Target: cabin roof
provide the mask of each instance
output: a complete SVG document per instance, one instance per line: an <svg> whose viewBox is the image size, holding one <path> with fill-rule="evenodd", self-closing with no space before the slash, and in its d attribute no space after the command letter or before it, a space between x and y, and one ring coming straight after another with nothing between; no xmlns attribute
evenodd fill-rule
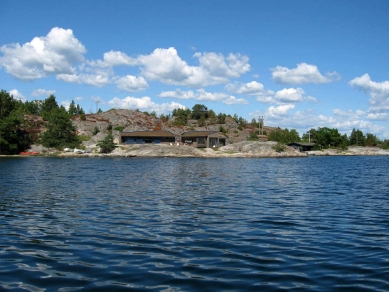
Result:
<svg viewBox="0 0 389 292"><path fill-rule="evenodd" d="M214 131L187 131L189 132L185 132L180 136L185 137L207 137L218 132Z"/></svg>
<svg viewBox="0 0 389 292"><path fill-rule="evenodd" d="M290 143L289 146L293 145L302 146L314 146L315 144L316 143L301 142L292 142L294 143Z"/></svg>
<svg viewBox="0 0 389 292"><path fill-rule="evenodd" d="M123 137L175 137L175 136L172 132L165 130L159 130L155 131L138 131L126 132L122 132L121 135Z"/></svg>

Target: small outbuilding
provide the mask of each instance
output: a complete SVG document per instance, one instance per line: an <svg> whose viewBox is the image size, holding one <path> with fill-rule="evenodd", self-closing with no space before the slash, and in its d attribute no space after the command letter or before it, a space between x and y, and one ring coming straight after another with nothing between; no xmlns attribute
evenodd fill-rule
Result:
<svg viewBox="0 0 389 292"><path fill-rule="evenodd" d="M294 142L287 145L290 146L301 152L310 151L312 150L315 144L316 143L300 142Z"/></svg>
<svg viewBox="0 0 389 292"><path fill-rule="evenodd" d="M125 144L159 144L163 143L164 144L175 143L175 136L172 132L165 130L161 130L157 131L141 131L125 132L121 132L120 135L120 143Z"/></svg>
<svg viewBox="0 0 389 292"><path fill-rule="evenodd" d="M185 144L190 145L197 148L216 148L221 147L226 145L227 137L218 133L217 131L187 131L189 132L184 132L181 136L181 142Z"/></svg>

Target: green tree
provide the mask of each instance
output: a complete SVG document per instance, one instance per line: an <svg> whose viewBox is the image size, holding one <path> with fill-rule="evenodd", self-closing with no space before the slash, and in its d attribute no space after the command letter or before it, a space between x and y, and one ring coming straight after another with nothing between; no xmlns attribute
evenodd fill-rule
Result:
<svg viewBox="0 0 389 292"><path fill-rule="evenodd" d="M351 133L349 140L350 145L365 146L366 144L366 138L361 130L357 130L354 128Z"/></svg>
<svg viewBox="0 0 389 292"><path fill-rule="evenodd" d="M112 133L112 131L108 131L108 135L102 140L98 143L96 144L101 148L100 152L103 153L109 153L113 151L116 147L116 145L113 141L114 139Z"/></svg>
<svg viewBox="0 0 389 292"><path fill-rule="evenodd" d="M220 113L219 113L217 117L217 120L218 124L224 124L225 122L226 114Z"/></svg>
<svg viewBox="0 0 389 292"><path fill-rule="evenodd" d="M283 130L279 128L277 130L273 131L269 134L268 139L270 141L276 141L280 143L287 144L289 144L295 142L299 142L302 140L301 139L298 133L295 129L290 130L290 132L287 128Z"/></svg>
<svg viewBox="0 0 389 292"><path fill-rule="evenodd" d="M217 123L217 117L215 112L212 109L208 111L208 117L210 126L211 125L213 125Z"/></svg>
<svg viewBox="0 0 389 292"><path fill-rule="evenodd" d="M365 145L370 147L373 146L377 146L379 143L379 139L374 135L370 133L367 133L366 136L366 141Z"/></svg>
<svg viewBox="0 0 389 292"><path fill-rule="evenodd" d="M73 99L69 106L68 112L70 116L76 116L80 115L85 114L84 110L77 104L77 106L75 103Z"/></svg>
<svg viewBox="0 0 389 292"><path fill-rule="evenodd" d="M172 114L175 118L174 124L177 125L187 125L188 119L191 113L191 111L190 109L186 109L178 108L173 110Z"/></svg>
<svg viewBox="0 0 389 292"><path fill-rule="evenodd" d="M43 146L48 147L53 147L59 149L66 147L73 148L78 147L81 143L79 138L76 133L76 130L70 119L70 116L64 108L58 108L52 110L49 116L47 127L47 131L42 134L41 141Z"/></svg>
<svg viewBox="0 0 389 292"><path fill-rule="evenodd" d="M50 95L48 98L43 101L41 108L41 115L44 120L49 120L49 116L51 115L52 111L59 108L54 95Z"/></svg>
<svg viewBox="0 0 389 292"><path fill-rule="evenodd" d="M206 126L206 119L203 115L198 121L198 125L199 127L203 127Z"/></svg>
<svg viewBox="0 0 389 292"><path fill-rule="evenodd" d="M30 143L30 139L27 133L23 130L24 122L24 108L22 102L13 98L14 97L7 92L1 89L0 96L0 154L10 155L11 154L16 154L27 149Z"/></svg>
<svg viewBox="0 0 389 292"><path fill-rule="evenodd" d="M194 119L199 120L201 117L208 118L208 109L205 105L201 104L195 104L192 108L191 117Z"/></svg>
<svg viewBox="0 0 389 292"><path fill-rule="evenodd" d="M28 101L27 100L24 104L24 108L26 112L34 115L40 115L41 113L42 103L43 102L39 100L35 100L30 102Z"/></svg>

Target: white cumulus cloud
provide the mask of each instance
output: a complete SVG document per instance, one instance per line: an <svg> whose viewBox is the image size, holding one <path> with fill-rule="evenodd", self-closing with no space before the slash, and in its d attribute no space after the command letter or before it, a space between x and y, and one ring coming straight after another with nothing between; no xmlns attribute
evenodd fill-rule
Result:
<svg viewBox="0 0 389 292"><path fill-rule="evenodd" d="M129 109L134 109L132 110L139 109L145 111L154 111L159 114L162 113L169 113L173 111L173 109L180 108L186 108L185 106L178 103L172 102L168 103L158 104L152 101L150 97L147 96L139 98L129 96L122 99L115 97L107 103L112 107L116 108Z"/></svg>
<svg viewBox="0 0 389 292"><path fill-rule="evenodd" d="M248 57L237 54L231 54L227 57L214 53L195 53L194 57L199 59L200 66L190 66L183 60L179 56L175 48L171 47L167 49L157 48L151 54L138 56L137 62L141 68L141 73L146 79L154 81L159 81L163 83L177 85L193 87L201 87L216 84L228 83L229 78L236 78L250 69L248 62Z"/></svg>
<svg viewBox="0 0 389 292"><path fill-rule="evenodd" d="M12 89L14 90L10 90L9 93L12 97L13 96L14 99L20 100L24 102L27 100L22 93L21 93L16 89Z"/></svg>
<svg viewBox="0 0 389 292"><path fill-rule="evenodd" d="M302 102L303 100L303 96L305 93L303 89L299 88L285 88L281 90L276 92L274 98L279 101L284 103L297 102Z"/></svg>
<svg viewBox="0 0 389 292"><path fill-rule="evenodd" d="M193 99L199 101L208 101L213 102L220 101L226 104L248 104L247 100L242 98L238 99L233 96L224 93L218 92L213 93L207 92L203 89L199 89L195 91L190 90L184 91L178 89L174 91L170 91L162 92L157 96L166 98L189 99Z"/></svg>
<svg viewBox="0 0 389 292"><path fill-rule="evenodd" d="M380 121L387 121L389 118L389 117L388 113L370 113L367 115L367 119L369 120Z"/></svg>
<svg viewBox="0 0 389 292"><path fill-rule="evenodd" d="M274 106L269 107L266 112L265 116L269 116L275 118L273 117L283 116L287 114L289 110L296 108L294 104L283 104L285 105L280 105L276 107Z"/></svg>
<svg viewBox="0 0 389 292"><path fill-rule="evenodd" d="M239 94L255 95L262 94L264 90L264 85L256 81L252 81L244 84L237 84L239 83L232 84L228 84L225 88L229 91Z"/></svg>
<svg viewBox="0 0 389 292"><path fill-rule="evenodd" d="M127 75L127 76L119 78L115 83L116 83L118 88L125 91L132 92L144 90L148 87L148 83L147 82L142 76L138 77L130 75Z"/></svg>
<svg viewBox="0 0 389 292"><path fill-rule="evenodd" d="M137 62L136 58L129 57L128 55L122 52L118 51L109 51L111 52L104 53L103 60L104 58L104 64L110 66L120 66L122 65L133 66L137 64Z"/></svg>
<svg viewBox="0 0 389 292"><path fill-rule="evenodd" d="M200 63L200 66L212 76L216 77L227 78L236 78L250 70L250 66L248 63L249 60L247 56L243 56L240 54L229 54L226 58L221 54L217 54L212 52L204 53L195 53L193 57L197 57Z"/></svg>
<svg viewBox="0 0 389 292"><path fill-rule="evenodd" d="M314 83L318 84L323 83L327 83L341 79L340 78L339 74L336 72L327 73L324 77L319 71L318 66L312 65L305 63L299 63L295 69L290 69L286 67L279 66L270 69L272 72L272 76L276 83L283 84L290 84L295 85L299 84Z"/></svg>
<svg viewBox="0 0 389 292"><path fill-rule="evenodd" d="M377 82L372 81L368 74L364 74L363 76L355 78L349 82L350 86L355 87L363 91L371 97L369 101L370 105L369 111L374 112L385 112L389 111L389 81Z"/></svg>
<svg viewBox="0 0 389 292"><path fill-rule="evenodd" d="M84 60L85 47L75 37L72 30L55 27L45 36L37 37L33 38L31 42L28 42L22 45L18 44L11 44L3 45L0 50L4 54L0 59L0 65L4 67L7 72L18 79L27 81L45 77L54 74L72 74L74 71L74 64Z"/></svg>
<svg viewBox="0 0 389 292"><path fill-rule="evenodd" d="M30 94L33 96L47 96L54 95L56 92L56 90L51 90L41 89L37 89L35 90Z"/></svg>

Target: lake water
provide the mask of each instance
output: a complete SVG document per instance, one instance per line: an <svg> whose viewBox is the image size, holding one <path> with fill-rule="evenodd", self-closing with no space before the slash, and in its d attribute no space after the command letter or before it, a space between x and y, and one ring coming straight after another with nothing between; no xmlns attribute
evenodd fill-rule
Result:
<svg viewBox="0 0 389 292"><path fill-rule="evenodd" d="M0 290L25 291L73 291L82 290L105 291L127 290L182 291L276 291L284 290L307 291L389 291L389 157L321 157L278 159L126 158L0 158Z"/></svg>

